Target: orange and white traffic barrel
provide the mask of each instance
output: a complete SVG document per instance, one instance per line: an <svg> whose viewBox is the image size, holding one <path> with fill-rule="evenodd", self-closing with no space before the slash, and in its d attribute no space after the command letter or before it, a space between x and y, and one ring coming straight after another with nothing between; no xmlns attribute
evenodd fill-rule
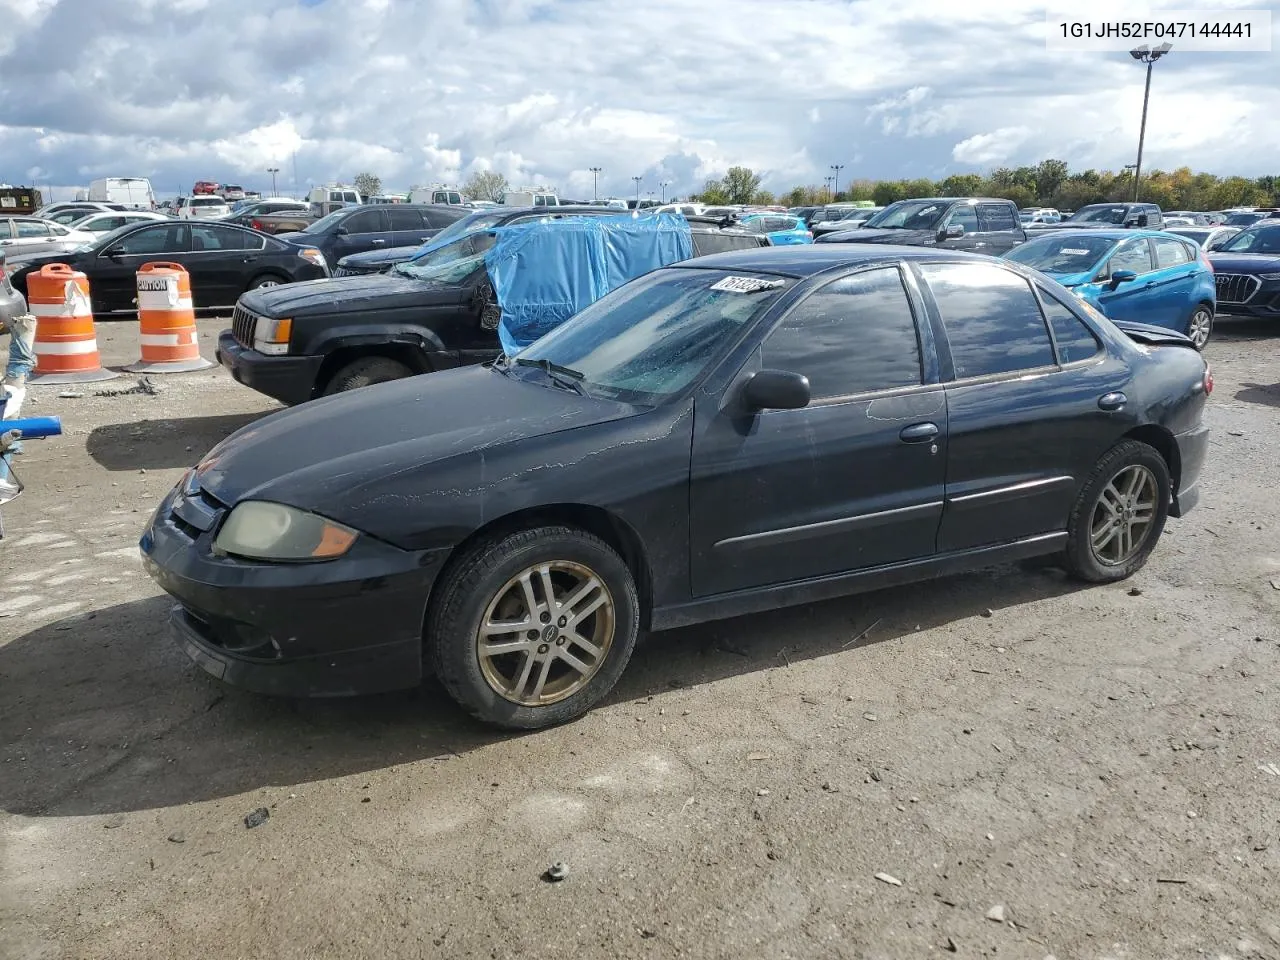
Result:
<svg viewBox="0 0 1280 960"><path fill-rule="evenodd" d="M131 372L146 373L188 372L209 368L214 364L200 355L189 274L180 264L166 262L151 262L142 265L136 274L138 311L140 326L140 361L123 369Z"/></svg>
<svg viewBox="0 0 1280 960"><path fill-rule="evenodd" d="M62 384L106 381L118 377L118 373L103 369L97 344L88 277L65 264L48 264L27 276L27 295L29 312L36 318L34 345L36 365L27 382L35 384Z"/></svg>

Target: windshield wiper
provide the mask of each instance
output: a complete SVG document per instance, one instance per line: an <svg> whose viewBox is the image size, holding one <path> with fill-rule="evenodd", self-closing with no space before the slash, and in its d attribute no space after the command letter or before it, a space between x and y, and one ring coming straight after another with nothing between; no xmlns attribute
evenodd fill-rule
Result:
<svg viewBox="0 0 1280 960"><path fill-rule="evenodd" d="M582 396L586 396L587 392L580 382L583 378L584 374L571 368L557 364L545 358L536 360L525 358L516 358L515 365L537 367L547 373L548 377L558 385L572 390Z"/></svg>

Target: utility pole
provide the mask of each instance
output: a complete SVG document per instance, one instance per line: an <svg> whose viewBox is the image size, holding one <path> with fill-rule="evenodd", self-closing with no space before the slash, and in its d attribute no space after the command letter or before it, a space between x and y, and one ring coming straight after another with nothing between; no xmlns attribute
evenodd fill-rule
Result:
<svg viewBox="0 0 1280 960"><path fill-rule="evenodd" d="M844 165L834 164L829 167L833 172L832 183L833 181L833 200L838 199L838 186L839 172L843 169Z"/></svg>
<svg viewBox="0 0 1280 960"><path fill-rule="evenodd" d="M1153 63L1171 50L1172 44L1167 42L1154 47L1143 45L1130 51L1130 55L1136 60L1146 64L1146 73L1143 104L1137 159L1135 167L1133 201L1138 203L1141 168Z"/></svg>
<svg viewBox="0 0 1280 960"><path fill-rule="evenodd" d="M279 167L267 168L267 172L271 174L272 178L272 197L277 196L277 181L276 176L279 171Z"/></svg>
<svg viewBox="0 0 1280 960"><path fill-rule="evenodd" d="M673 182L669 181L660 181L661 195L660 203L665 204L665 188Z"/></svg>
<svg viewBox="0 0 1280 960"><path fill-rule="evenodd" d="M593 166L589 168L593 175L593 202L598 201L598 176L603 170L603 168L598 166Z"/></svg>

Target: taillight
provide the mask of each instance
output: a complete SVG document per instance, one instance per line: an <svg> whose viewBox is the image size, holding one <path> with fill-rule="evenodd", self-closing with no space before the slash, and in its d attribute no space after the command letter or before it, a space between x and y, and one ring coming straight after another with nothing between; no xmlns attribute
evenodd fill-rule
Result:
<svg viewBox="0 0 1280 960"><path fill-rule="evenodd" d="M1213 392L1214 381L1210 365L1206 361L1203 385L1205 395L1208 396Z"/></svg>
<svg viewBox="0 0 1280 960"><path fill-rule="evenodd" d="M258 230L262 230L262 226L259 220L253 219L251 222L251 228Z"/></svg>

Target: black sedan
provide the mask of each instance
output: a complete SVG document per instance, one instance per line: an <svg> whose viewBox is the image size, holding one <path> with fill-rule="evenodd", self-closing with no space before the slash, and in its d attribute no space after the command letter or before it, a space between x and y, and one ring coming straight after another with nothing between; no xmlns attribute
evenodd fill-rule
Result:
<svg viewBox="0 0 1280 960"><path fill-rule="evenodd" d="M984 257L917 248L828 245L728 253L665 267L622 286L516 356L326 398L261 419L218 444L160 504L139 544L147 571L178 603L171 618L181 645L210 674L256 691L300 695L348 695L411 685L432 669L459 704L485 722L522 729L562 722L592 707L620 677L640 632L745 614L1021 558L1050 555L1085 582L1119 581L1144 566L1169 517L1194 506L1208 437L1201 417L1212 382L1206 362L1182 334L1144 326L1122 329L1040 274Z"/></svg>
<svg viewBox="0 0 1280 960"><path fill-rule="evenodd" d="M84 273L89 281L93 310L96 315L136 311L136 272L142 264L154 261L177 262L189 272L194 304L197 309L233 306L241 294L248 290L329 276L327 267L319 250L285 242L243 227L223 223L170 220L126 225L67 253L9 257L10 280L25 296L27 274L49 263L65 263Z"/></svg>
<svg viewBox="0 0 1280 960"><path fill-rule="evenodd" d="M1216 278L1217 312L1222 315L1249 316L1280 319L1280 220L1264 220L1243 230L1208 256Z"/></svg>

